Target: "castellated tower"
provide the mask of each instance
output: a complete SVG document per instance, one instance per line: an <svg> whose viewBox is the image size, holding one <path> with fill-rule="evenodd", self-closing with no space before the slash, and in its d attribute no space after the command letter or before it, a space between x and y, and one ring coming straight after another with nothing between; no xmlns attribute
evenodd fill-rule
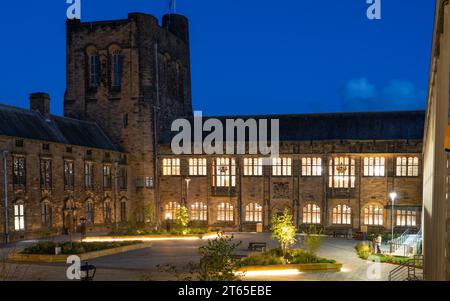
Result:
<svg viewBox="0 0 450 301"><path fill-rule="evenodd" d="M96 121L109 136L114 143L127 154L127 163L129 167L129 188L132 199L131 208L139 217L147 206L155 206L156 212L159 208L156 184L157 178L156 159L158 138L162 132L170 130L170 124L176 118L192 115L189 37L188 20L184 16L173 14L163 16L162 27L156 18L148 14L131 13L126 20L120 20L82 23L78 20L67 20L67 69L67 87L64 104L65 116L79 119Z"/></svg>

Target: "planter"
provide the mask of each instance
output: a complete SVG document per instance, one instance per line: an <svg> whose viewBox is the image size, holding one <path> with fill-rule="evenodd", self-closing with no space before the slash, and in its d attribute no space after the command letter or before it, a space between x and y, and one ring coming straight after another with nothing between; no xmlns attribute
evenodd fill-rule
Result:
<svg viewBox="0 0 450 301"><path fill-rule="evenodd" d="M66 263L67 259L70 255L69 254L63 255L44 255L36 254L38 255L30 254L23 254L15 253L9 256L8 260L12 262L22 262L45 263ZM73 254L79 257L83 261L90 260L95 258L113 255L127 252L137 250L148 248L152 246L150 243L141 243L143 244L138 244L103 250L80 254Z"/></svg>
<svg viewBox="0 0 450 301"><path fill-rule="evenodd" d="M123 236L97 236L87 237L83 239L83 242L108 242L131 241L155 241L178 240L190 240L207 239L211 239L217 237L217 232L211 232L206 234L198 235L191 235L187 236L179 235L145 235Z"/></svg>
<svg viewBox="0 0 450 301"><path fill-rule="evenodd" d="M299 272L327 271L334 271L338 272L342 269L342 264L338 263L333 264L329 263L311 263L309 264L292 264L278 265L256 266L248 266L242 267L237 270L238 273L252 272L271 271L279 271L296 270Z"/></svg>

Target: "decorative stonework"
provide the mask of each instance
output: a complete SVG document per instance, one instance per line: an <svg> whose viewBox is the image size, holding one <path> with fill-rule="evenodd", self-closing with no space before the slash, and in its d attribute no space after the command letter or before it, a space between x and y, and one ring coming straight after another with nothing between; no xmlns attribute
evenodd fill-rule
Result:
<svg viewBox="0 0 450 301"><path fill-rule="evenodd" d="M287 182L274 182L273 185L273 198L278 199L289 199L290 197L290 192L289 183Z"/></svg>

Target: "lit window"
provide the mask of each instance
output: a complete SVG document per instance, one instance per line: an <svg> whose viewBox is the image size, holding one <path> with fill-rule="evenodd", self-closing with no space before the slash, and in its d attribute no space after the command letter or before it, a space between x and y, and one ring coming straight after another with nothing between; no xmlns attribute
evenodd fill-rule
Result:
<svg viewBox="0 0 450 301"><path fill-rule="evenodd" d="M351 223L351 209L349 206L345 205L337 205L337 206L333 208L333 224L339 224L350 225Z"/></svg>
<svg viewBox="0 0 450 301"><path fill-rule="evenodd" d="M95 54L90 55L89 59L90 75L89 81L91 89L92 88L97 88L99 85L99 78L100 70L99 57L97 53L93 53Z"/></svg>
<svg viewBox="0 0 450 301"><path fill-rule="evenodd" d="M111 189L112 187L112 180L111 165L104 165L103 168L103 185L104 189Z"/></svg>
<svg viewBox="0 0 450 301"><path fill-rule="evenodd" d="M308 224L320 224L321 222L321 213L320 207L315 204L307 204L303 209L303 223Z"/></svg>
<svg viewBox="0 0 450 301"><path fill-rule="evenodd" d="M399 226L416 226L416 211L408 210L396 210L396 225Z"/></svg>
<svg viewBox="0 0 450 301"><path fill-rule="evenodd" d="M181 208L180 204L176 202L170 202L165 205L165 220L172 220L176 219L178 213Z"/></svg>
<svg viewBox="0 0 450 301"><path fill-rule="evenodd" d="M397 157L396 160L396 176L409 177L415 177L419 175L419 158L417 157Z"/></svg>
<svg viewBox="0 0 450 301"><path fill-rule="evenodd" d="M26 186L26 161L25 157L16 157L16 155L13 159L13 184L15 188L20 187L18 188L22 188Z"/></svg>
<svg viewBox="0 0 450 301"><path fill-rule="evenodd" d="M104 208L104 222L107 223L111 223L112 221L112 207L111 202L110 200L106 200L104 203L103 210Z"/></svg>
<svg viewBox="0 0 450 301"><path fill-rule="evenodd" d="M51 190L52 188L52 164L51 160L43 159L44 160L40 160L40 183L41 189L46 190Z"/></svg>
<svg viewBox="0 0 450 301"><path fill-rule="evenodd" d="M245 221L248 222L262 222L262 206L256 203L249 203L245 208Z"/></svg>
<svg viewBox="0 0 450 301"><path fill-rule="evenodd" d="M93 224L94 222L94 204L92 200L88 200L86 203L86 222L89 224Z"/></svg>
<svg viewBox="0 0 450 301"><path fill-rule="evenodd" d="M367 225L383 225L383 209L380 207L375 205L371 205L365 208L364 209L364 224Z"/></svg>
<svg viewBox="0 0 450 301"><path fill-rule="evenodd" d="M381 177L385 176L385 158L383 157L365 157L364 160L364 176L370 176Z"/></svg>
<svg viewBox="0 0 450 301"><path fill-rule="evenodd" d="M163 175L166 176L176 176L180 175L180 159L174 158L167 158L163 159Z"/></svg>
<svg viewBox="0 0 450 301"><path fill-rule="evenodd" d="M127 207L126 200L123 199L120 204L120 215L121 221L122 223L127 222Z"/></svg>
<svg viewBox="0 0 450 301"><path fill-rule="evenodd" d="M25 224L24 205L22 204L15 204L14 207L14 227L15 231L21 231L25 230Z"/></svg>
<svg viewBox="0 0 450 301"><path fill-rule="evenodd" d="M302 176L321 176L322 174L322 159L320 158L302 158L301 163L302 161Z"/></svg>
<svg viewBox="0 0 450 301"><path fill-rule="evenodd" d="M329 188L355 188L355 160L347 157L337 157L333 159L330 159L329 164Z"/></svg>
<svg viewBox="0 0 450 301"><path fill-rule="evenodd" d="M207 160L204 158L190 158L189 161L189 175L194 176L203 176L207 175Z"/></svg>
<svg viewBox="0 0 450 301"><path fill-rule="evenodd" d="M272 165L272 172L273 176L291 176L292 172L291 171L292 159L290 158L284 157L286 158L273 158Z"/></svg>
<svg viewBox="0 0 450 301"><path fill-rule="evenodd" d="M88 189L92 189L94 185L94 180L93 182L94 176L94 164L90 162L86 162L88 163L85 163L85 188Z"/></svg>
<svg viewBox="0 0 450 301"><path fill-rule="evenodd" d="M218 209L217 214L218 214L217 219L219 221L228 222L232 222L234 219L234 211L233 206L229 203L221 203L218 205Z"/></svg>
<svg viewBox="0 0 450 301"><path fill-rule="evenodd" d="M74 162L72 161L64 161L64 186L66 190L73 190L74 188Z"/></svg>
<svg viewBox="0 0 450 301"><path fill-rule="evenodd" d="M195 203L191 205L191 220L196 221L207 221L207 205L201 202L195 202Z"/></svg>
<svg viewBox="0 0 450 301"><path fill-rule="evenodd" d="M120 51L115 51L112 56L113 72L112 77L113 75L112 83L114 88L115 87L119 87L121 86L122 74L122 55Z"/></svg>
<svg viewBox="0 0 450 301"><path fill-rule="evenodd" d="M52 213L50 204L47 202L45 202L41 204L41 222L43 227L47 228L51 227L52 223L51 217L52 219Z"/></svg>
<svg viewBox="0 0 450 301"><path fill-rule="evenodd" d="M244 176L262 176L263 172L263 159L261 158L244 158Z"/></svg>
<svg viewBox="0 0 450 301"><path fill-rule="evenodd" d="M234 158L217 158L214 160L213 169L214 174L213 177L213 187L236 187L236 163Z"/></svg>

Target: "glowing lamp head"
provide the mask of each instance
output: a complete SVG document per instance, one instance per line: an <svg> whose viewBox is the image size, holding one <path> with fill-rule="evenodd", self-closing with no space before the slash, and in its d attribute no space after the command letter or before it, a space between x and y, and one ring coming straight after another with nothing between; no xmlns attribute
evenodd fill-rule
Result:
<svg viewBox="0 0 450 301"><path fill-rule="evenodd" d="M395 192L391 192L389 195L391 200L394 201L395 201L395 200L397 197L397 193Z"/></svg>

